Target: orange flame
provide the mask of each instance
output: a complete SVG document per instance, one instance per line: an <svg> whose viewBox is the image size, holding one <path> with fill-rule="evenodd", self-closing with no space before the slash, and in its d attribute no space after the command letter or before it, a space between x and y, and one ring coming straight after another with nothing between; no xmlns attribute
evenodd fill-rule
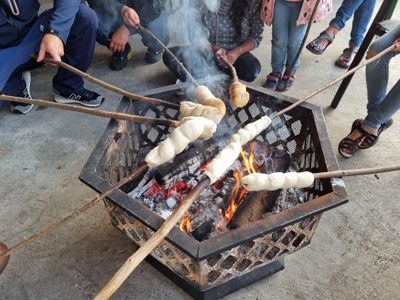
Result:
<svg viewBox="0 0 400 300"><path fill-rule="evenodd" d="M182 220L180 224L180 230L189 234L190 234L191 228L191 222L189 217L188 216L184 216L182 219Z"/></svg>
<svg viewBox="0 0 400 300"><path fill-rule="evenodd" d="M246 195L247 191L244 187L240 187L241 175L240 171L234 171L233 176L235 179L235 185L231 191L230 202L229 207L225 210L224 214L225 220L229 223L233 217L245 195ZM256 169L254 165L254 160L255 156L253 151L251 148L248 158L245 153L241 148L240 152L246 169L248 174L257 173Z"/></svg>

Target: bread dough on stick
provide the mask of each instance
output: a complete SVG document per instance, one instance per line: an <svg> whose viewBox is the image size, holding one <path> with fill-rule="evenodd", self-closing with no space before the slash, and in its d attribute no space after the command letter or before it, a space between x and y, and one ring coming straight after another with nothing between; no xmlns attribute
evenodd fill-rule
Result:
<svg viewBox="0 0 400 300"><path fill-rule="evenodd" d="M247 91L246 85L242 84L243 83L236 81L238 82L233 82L231 86L230 85L229 93L231 100L235 106L240 108L245 106L249 102L250 96L250 95Z"/></svg>
<svg viewBox="0 0 400 300"><path fill-rule="evenodd" d="M248 124L243 128L238 130L238 132L232 136L231 140L235 140L239 141L241 145L245 145L246 144L257 136L271 124L271 119L267 116L263 116L258 120L254 122Z"/></svg>
<svg viewBox="0 0 400 300"><path fill-rule="evenodd" d="M178 154L182 152L190 143L201 137L203 138L212 136L216 130L217 125L211 120L201 117L193 117L191 118L184 118L179 126L172 131L171 135L150 151L145 158L145 162L151 167L156 167L174 158Z"/></svg>
<svg viewBox="0 0 400 300"><path fill-rule="evenodd" d="M217 124L219 124L223 117L223 116L217 108L212 106L208 106L201 104L188 101L182 101L180 104L180 114L184 117L189 117L191 116L208 118Z"/></svg>
<svg viewBox="0 0 400 300"><path fill-rule="evenodd" d="M199 103L206 106L211 106L217 108L222 117L225 115L226 111L226 107L224 102L220 99L214 96L211 92L207 87L203 85L200 85L196 87L195 92L195 96Z"/></svg>
<svg viewBox="0 0 400 300"><path fill-rule="evenodd" d="M208 176L210 180L210 184L215 183L220 177L224 175L229 168L236 160L240 153L241 146L239 142L235 141L231 141L228 145L224 147L212 161L207 165L205 169L204 174Z"/></svg>
<svg viewBox="0 0 400 300"><path fill-rule="evenodd" d="M271 191L279 189L296 188L303 188L311 186L314 181L314 175L309 172L299 172L301 173L292 172L284 173L278 172L270 174L255 173L251 174L242 178L241 183L248 191L260 191L264 190Z"/></svg>

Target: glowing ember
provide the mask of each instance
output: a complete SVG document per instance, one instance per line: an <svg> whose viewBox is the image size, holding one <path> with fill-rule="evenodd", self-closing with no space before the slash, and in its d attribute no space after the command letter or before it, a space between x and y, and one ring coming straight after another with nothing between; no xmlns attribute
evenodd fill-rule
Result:
<svg viewBox="0 0 400 300"><path fill-rule="evenodd" d="M189 234L190 234L191 230L191 225L190 218L188 216L184 216L182 219L182 220L180 224L180 230Z"/></svg>

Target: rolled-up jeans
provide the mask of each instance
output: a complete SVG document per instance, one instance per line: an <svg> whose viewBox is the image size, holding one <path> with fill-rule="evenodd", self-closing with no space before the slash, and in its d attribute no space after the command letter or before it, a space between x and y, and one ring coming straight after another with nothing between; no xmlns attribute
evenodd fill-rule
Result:
<svg viewBox="0 0 400 300"><path fill-rule="evenodd" d="M368 102L367 106L368 114L364 121L365 126L376 129L391 119L394 114L400 109L400 78L387 94L387 91L389 72L389 64L391 59L400 53L392 51L381 58L367 65L366 70L366 76L368 96ZM369 51L377 53L381 52L385 49L392 45L395 40L400 37L400 25L395 28L373 42L370 47Z"/></svg>
<svg viewBox="0 0 400 300"><path fill-rule="evenodd" d="M359 47L362 42L370 20L372 16L376 2L376 0L343 0L341 5L336 14L335 18L331 20L330 25L340 30L341 30L345 27L345 23L354 15L351 33L351 38L349 44L350 47Z"/></svg>

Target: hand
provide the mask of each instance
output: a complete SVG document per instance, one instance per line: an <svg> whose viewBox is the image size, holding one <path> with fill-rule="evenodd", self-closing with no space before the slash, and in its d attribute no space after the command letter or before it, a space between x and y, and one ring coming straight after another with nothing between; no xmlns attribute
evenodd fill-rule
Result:
<svg viewBox="0 0 400 300"><path fill-rule="evenodd" d="M45 34L43 37L40 47L39 53L37 58L37 62L42 62L45 58L50 59L56 61L61 61L61 58L64 54L64 46L62 40L58 37L54 35L50 34Z"/></svg>
<svg viewBox="0 0 400 300"><path fill-rule="evenodd" d="M235 63L238 58L242 54L239 48L235 48L227 52L226 57L227 57L227 61L232 65Z"/></svg>
<svg viewBox="0 0 400 300"><path fill-rule="evenodd" d="M218 64L219 65L222 67L227 67L223 59L227 59L227 55L226 57L227 51L225 49L221 48L218 49L218 50L214 52L215 57Z"/></svg>
<svg viewBox="0 0 400 300"><path fill-rule="evenodd" d="M129 33L130 35L128 28L124 25L122 25L112 36L110 42L109 47L111 51L116 52L121 52L124 50L129 38Z"/></svg>
<svg viewBox="0 0 400 300"><path fill-rule="evenodd" d="M397 38L393 43L393 44L395 47L394 51L399 52L400 52L400 38Z"/></svg>
<svg viewBox="0 0 400 300"><path fill-rule="evenodd" d="M125 5L124 5L121 10L121 15L126 25L131 27L138 28L139 23L140 25L140 20L139 16L134 9L131 8Z"/></svg>

